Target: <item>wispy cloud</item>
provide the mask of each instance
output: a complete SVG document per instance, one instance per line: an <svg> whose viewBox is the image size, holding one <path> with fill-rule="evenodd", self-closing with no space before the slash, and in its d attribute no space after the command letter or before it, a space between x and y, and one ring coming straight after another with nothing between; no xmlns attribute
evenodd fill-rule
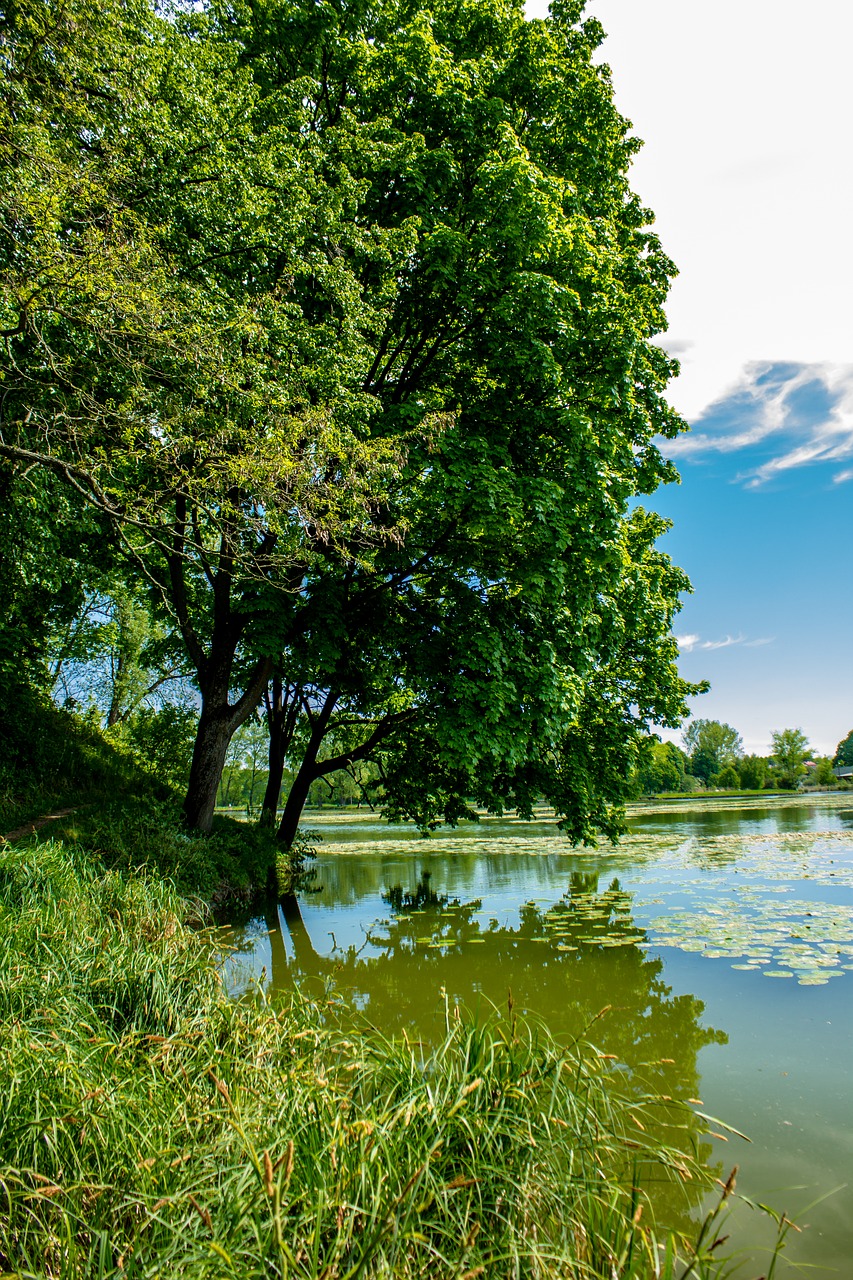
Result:
<svg viewBox="0 0 853 1280"><path fill-rule="evenodd" d="M773 637L762 637L754 639L749 639L741 634L736 636L728 635L722 638L714 640L703 640L698 634L687 634L676 637L678 647L685 652L691 652L695 650L711 651L736 646L740 646L752 648L764 646L773 642Z"/></svg>
<svg viewBox="0 0 853 1280"><path fill-rule="evenodd" d="M737 477L747 488L754 488L791 469L822 463L832 465L853 460L853 365L768 363L749 364L737 384L703 413L693 431L667 444L666 450L671 456L690 458L716 453L725 454L748 450L765 454L743 470ZM853 468L847 466L833 475L835 484L853 479Z"/></svg>

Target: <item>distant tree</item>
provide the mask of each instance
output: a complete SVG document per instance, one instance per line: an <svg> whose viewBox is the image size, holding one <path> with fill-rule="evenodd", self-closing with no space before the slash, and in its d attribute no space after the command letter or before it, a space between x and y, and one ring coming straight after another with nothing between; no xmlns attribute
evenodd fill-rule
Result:
<svg viewBox="0 0 853 1280"><path fill-rule="evenodd" d="M712 779L714 785L720 788L734 790L739 789L741 785L740 776L734 764L729 763Z"/></svg>
<svg viewBox="0 0 853 1280"><path fill-rule="evenodd" d="M691 772L707 782L727 765L735 762L742 752L742 740L738 732L729 724L709 719L698 719L690 722L684 732L683 739L690 761Z"/></svg>
<svg viewBox="0 0 853 1280"><path fill-rule="evenodd" d="M759 790L763 788L768 776L768 763L765 758L754 754L744 756L740 759L737 766L740 779L740 784L742 788L750 790Z"/></svg>
<svg viewBox="0 0 853 1280"><path fill-rule="evenodd" d="M832 786L837 781L833 772L833 761L831 757L828 756L824 757L815 757L815 768L811 779L817 786Z"/></svg>
<svg viewBox="0 0 853 1280"><path fill-rule="evenodd" d="M690 773L705 783L708 784L717 771L717 761L716 754L711 748L699 747L692 754L689 761Z"/></svg>
<svg viewBox="0 0 853 1280"><path fill-rule="evenodd" d="M676 744L652 739L638 765L636 776L636 790L638 794L653 795L663 792L679 792L684 790L684 780L688 761L684 752L680 750Z"/></svg>
<svg viewBox="0 0 853 1280"><path fill-rule="evenodd" d="M804 763L808 756L809 746L807 737L798 729L785 729L771 733L772 747L772 756L776 769L779 784L786 789L794 789L805 772Z"/></svg>
<svg viewBox="0 0 853 1280"><path fill-rule="evenodd" d="M79 606L61 627L55 627L47 639L46 656L53 697L59 705L96 705L108 730L128 720L141 706L186 701L186 689L180 687L185 672L165 654L167 630L153 620L145 598L135 595L116 573L95 576L93 582L83 584Z"/></svg>
<svg viewBox="0 0 853 1280"><path fill-rule="evenodd" d="M248 815L252 816L259 810L267 780L268 733L263 718L256 713L240 726L230 741L217 796L217 803L224 806L245 805Z"/></svg>
<svg viewBox="0 0 853 1280"><path fill-rule="evenodd" d="M835 755L832 760L832 764L837 767L842 766L853 766L853 730L851 730L845 738L838 744Z"/></svg>

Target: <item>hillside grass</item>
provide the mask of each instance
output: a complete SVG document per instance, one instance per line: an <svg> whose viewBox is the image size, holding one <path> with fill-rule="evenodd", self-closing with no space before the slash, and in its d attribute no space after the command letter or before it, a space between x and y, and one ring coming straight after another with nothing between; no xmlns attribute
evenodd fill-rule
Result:
<svg viewBox="0 0 853 1280"><path fill-rule="evenodd" d="M40 691L4 684L0 689L0 738L3 748L0 758L0 832L11 830L50 811L141 791L165 798L169 792L141 774L130 759L108 742L96 727L72 713L58 709Z"/></svg>
<svg viewBox="0 0 853 1280"><path fill-rule="evenodd" d="M181 894L206 902L218 917L234 917L264 894L278 851L270 831L217 814L211 837L188 832L183 823L179 796L170 785L143 769L87 719L59 709L36 691L23 688L4 691L0 703L0 739L4 747L0 762L0 837L48 814L68 809L73 812L41 829L40 839L60 838L69 846L80 845L106 868L127 872L142 871L169 880Z"/></svg>

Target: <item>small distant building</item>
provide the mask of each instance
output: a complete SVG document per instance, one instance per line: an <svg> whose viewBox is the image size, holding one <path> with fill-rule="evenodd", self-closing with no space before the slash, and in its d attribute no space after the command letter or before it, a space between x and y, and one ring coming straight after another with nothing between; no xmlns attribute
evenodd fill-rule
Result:
<svg viewBox="0 0 853 1280"><path fill-rule="evenodd" d="M853 766L843 765L844 766L833 767L833 773L837 779L853 779Z"/></svg>

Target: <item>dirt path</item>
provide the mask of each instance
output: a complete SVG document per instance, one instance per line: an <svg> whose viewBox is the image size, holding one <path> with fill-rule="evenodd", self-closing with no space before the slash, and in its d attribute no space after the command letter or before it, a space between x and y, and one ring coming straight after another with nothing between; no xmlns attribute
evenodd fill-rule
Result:
<svg viewBox="0 0 853 1280"><path fill-rule="evenodd" d="M11 843L25 838L37 832L49 823L67 816L77 811L75 807L70 807L48 814L43 815L21 826L10 832L0 835L0 842Z"/></svg>

